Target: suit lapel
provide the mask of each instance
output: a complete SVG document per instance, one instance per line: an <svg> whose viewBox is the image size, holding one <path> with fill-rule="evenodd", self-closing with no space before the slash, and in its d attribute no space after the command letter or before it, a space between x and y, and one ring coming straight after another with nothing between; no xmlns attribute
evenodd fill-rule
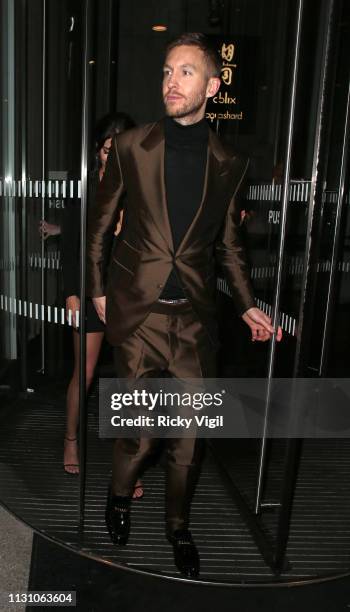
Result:
<svg viewBox="0 0 350 612"><path fill-rule="evenodd" d="M164 172L165 144L163 121L154 124L142 142L140 147L141 167L145 168L145 174L143 182L143 187L147 201L152 203L151 213L156 226L171 251L174 252L172 233L169 220L165 189ZM228 171L228 158L217 136L209 129L206 169L201 202L197 211L177 250L179 254L186 246L196 228L202 214L215 196L215 187L217 179Z"/></svg>
<svg viewBox="0 0 350 612"><path fill-rule="evenodd" d="M141 143L140 155L144 157L141 160L141 167L145 167L145 175L143 178L143 187L146 193L146 201L151 202L153 207L150 210L154 223L172 252L174 249L171 229L168 214L165 188L164 171L165 143L163 122L160 122L155 124Z"/></svg>

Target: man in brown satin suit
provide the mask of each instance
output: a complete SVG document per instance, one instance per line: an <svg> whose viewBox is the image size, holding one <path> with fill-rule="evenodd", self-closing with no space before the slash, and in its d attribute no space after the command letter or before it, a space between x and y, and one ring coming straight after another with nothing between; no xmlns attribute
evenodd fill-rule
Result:
<svg viewBox="0 0 350 612"><path fill-rule="evenodd" d="M247 168L247 162L227 152L204 120L206 101L219 90L221 61L203 34L183 34L167 47L162 92L167 116L159 122L129 130L116 138L110 151L105 174L89 219L87 276L89 290L100 318L106 321L106 336L114 347L118 377L137 378L165 373L180 378L215 377L215 354L217 346L215 311L215 261L219 264L229 284L237 312L251 328L253 340L267 340L274 331L269 318L255 306L244 253L237 230L239 223L235 213L236 197ZM197 576L199 572L199 557L189 529L189 511L200 465L203 439L167 439L166 520L167 537L173 545L176 566L184 576ZM157 439L117 439L114 448L112 482L106 512L106 521L112 540L118 544L127 544L130 524L130 502L133 488L145 458L153 451ZM118 218L118 203L123 193L127 193L122 233L110 263L106 288L103 277L105 246Z"/></svg>

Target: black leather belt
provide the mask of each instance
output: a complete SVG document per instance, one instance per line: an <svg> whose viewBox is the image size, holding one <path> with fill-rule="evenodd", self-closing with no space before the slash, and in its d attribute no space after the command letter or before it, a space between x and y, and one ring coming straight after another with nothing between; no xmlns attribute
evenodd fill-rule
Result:
<svg viewBox="0 0 350 612"><path fill-rule="evenodd" d="M192 311L190 301L186 298L181 298L179 299L159 299L153 304L151 312L160 314L171 315L175 315L190 312Z"/></svg>

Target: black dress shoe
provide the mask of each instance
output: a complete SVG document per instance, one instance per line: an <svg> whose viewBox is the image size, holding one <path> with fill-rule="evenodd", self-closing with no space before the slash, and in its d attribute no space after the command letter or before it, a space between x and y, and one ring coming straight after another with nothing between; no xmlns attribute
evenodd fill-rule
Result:
<svg viewBox="0 0 350 612"><path fill-rule="evenodd" d="M200 562L199 555L190 531L186 529L178 530L167 536L169 541L173 546L175 564L181 574L187 577L196 577L199 575L200 567Z"/></svg>
<svg viewBox="0 0 350 612"><path fill-rule="evenodd" d="M126 545L128 540L130 529L130 508L131 498L112 495L111 490L109 490L105 516L106 525L113 543L119 545Z"/></svg>

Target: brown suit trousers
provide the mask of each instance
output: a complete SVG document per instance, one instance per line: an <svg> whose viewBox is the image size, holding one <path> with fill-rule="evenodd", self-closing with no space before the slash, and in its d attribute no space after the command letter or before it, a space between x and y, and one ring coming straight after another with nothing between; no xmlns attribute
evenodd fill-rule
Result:
<svg viewBox="0 0 350 612"><path fill-rule="evenodd" d="M194 313L190 305L173 306L158 303L140 327L119 346L115 348L115 359L118 376L122 378L161 377L164 373L177 378L192 378L215 377L216 357L210 340L205 329ZM190 506L196 483L198 478L204 443L203 439L181 438L169 438L165 440L166 446L166 501L165 505L166 527L168 533L188 527ZM125 438L114 441L112 488L115 495L132 496L133 488L145 460L158 446L159 440L154 438Z"/></svg>

